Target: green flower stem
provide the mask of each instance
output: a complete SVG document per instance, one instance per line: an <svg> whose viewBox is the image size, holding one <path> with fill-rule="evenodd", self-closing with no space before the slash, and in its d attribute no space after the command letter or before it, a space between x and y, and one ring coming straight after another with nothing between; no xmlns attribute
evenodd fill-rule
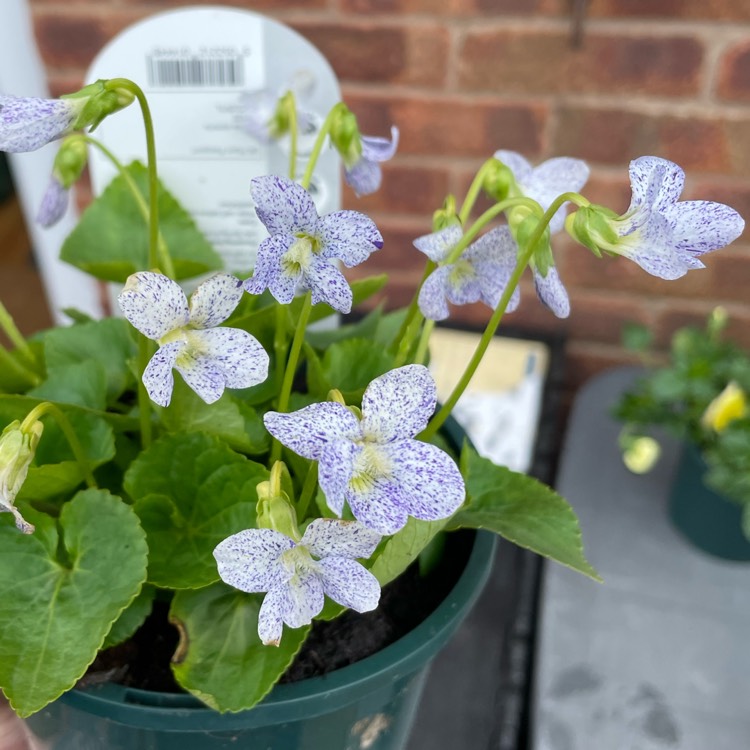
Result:
<svg viewBox="0 0 750 750"><path fill-rule="evenodd" d="M403 339L410 327L411 323L418 311L418 296L423 284L437 266L433 261L428 260L425 266L422 278L419 283L398 332L395 337L389 348L394 354L400 350Z"/></svg>
<svg viewBox="0 0 750 750"><path fill-rule="evenodd" d="M463 227L465 225L482 188L486 173L494 166L497 160L494 157L484 162L476 174L467 193L459 213L459 219Z"/></svg>
<svg viewBox="0 0 750 750"><path fill-rule="evenodd" d="M84 476L85 481L88 487L93 488L97 487L88 459L70 422L61 409L51 402L43 402L33 408L21 424L21 430L25 432L30 430L33 424L46 414L51 415L60 427Z"/></svg>
<svg viewBox="0 0 750 750"><path fill-rule="evenodd" d="M148 268L158 268L161 260L163 264L162 269L167 276L174 279L174 270L170 259L168 255L160 259L159 254L158 177L157 169L155 139L153 125L153 121L147 100L141 88L135 82L122 78L117 78L108 80L105 87L110 90L124 89L133 94L137 99L141 109L144 125L147 149L147 164L149 176L149 253Z"/></svg>
<svg viewBox="0 0 750 750"><path fill-rule="evenodd" d="M495 311L491 317L476 349L464 372L449 397L418 438L425 441L431 439L445 422L474 375L503 317L512 296L520 281L522 275L534 254L536 247L555 213L566 201L572 201L579 205L581 200L587 200L576 193L565 193L556 198L544 214L529 239L528 244L519 255L517 263Z"/></svg>
<svg viewBox="0 0 750 750"><path fill-rule="evenodd" d="M310 183L318 160L326 138L332 126L335 117L337 116L340 106L338 103L330 111L323 123L315 141L302 179L300 183L305 189L309 189Z"/></svg>
<svg viewBox="0 0 750 750"><path fill-rule="evenodd" d="M38 386L42 381L41 377L35 372L29 369L16 360L5 348L0 345L0 367L12 371L32 386Z"/></svg>
<svg viewBox="0 0 750 750"><path fill-rule="evenodd" d="M283 380L284 370L284 361L287 348L287 312L288 308L285 305L277 304L275 312L274 346L275 360L275 382L278 392L280 393Z"/></svg>
<svg viewBox="0 0 750 750"><path fill-rule="evenodd" d="M435 326L436 321L432 320L427 320L424 324L414 359L414 364L424 364L428 349L430 336Z"/></svg>
<svg viewBox="0 0 750 750"><path fill-rule="evenodd" d="M83 140L99 150L114 166L130 191L147 225L150 221L150 209L135 181L120 160L100 141L89 136L82 136ZM159 230L158 235L158 251L160 262L160 267L164 269L165 274L174 279L174 266L163 236Z"/></svg>
<svg viewBox="0 0 750 750"><path fill-rule="evenodd" d="M317 462L313 462L310 467L307 474L297 504L296 513L298 523L301 523L306 519L309 506L318 484L318 466Z"/></svg>
<svg viewBox="0 0 750 750"><path fill-rule="evenodd" d="M0 326L13 344L18 352L26 362L35 372L39 366L39 362L27 342L25 338L16 325L14 320L4 305L0 301Z"/></svg>
<svg viewBox="0 0 750 750"><path fill-rule="evenodd" d="M298 145L298 124L295 99L292 93L288 91L287 95L292 105L288 114L289 118L290 136L289 176L293 182L296 177L296 168Z"/></svg>
<svg viewBox="0 0 750 750"><path fill-rule="evenodd" d="M311 292L307 292L304 297L303 307L300 313L286 366L277 408L277 412L287 413L293 382L312 307ZM281 458L281 444L274 438L273 440L269 465L271 466Z"/></svg>
<svg viewBox="0 0 750 750"><path fill-rule="evenodd" d="M138 383L138 395L139 421L142 447L144 450L150 446L152 441L151 407L151 401L141 376ZM142 375L145 371L151 356L151 344L149 339L142 335L139 335L138 350L138 370Z"/></svg>

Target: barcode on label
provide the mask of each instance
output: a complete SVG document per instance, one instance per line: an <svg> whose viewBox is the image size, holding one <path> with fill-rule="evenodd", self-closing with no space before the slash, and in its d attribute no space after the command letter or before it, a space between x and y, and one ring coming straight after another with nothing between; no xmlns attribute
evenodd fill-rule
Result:
<svg viewBox="0 0 750 750"><path fill-rule="evenodd" d="M201 58L197 57L183 58L155 59L150 56L147 58L149 82L151 86L162 87L221 87L242 86L244 82L244 69L243 58Z"/></svg>

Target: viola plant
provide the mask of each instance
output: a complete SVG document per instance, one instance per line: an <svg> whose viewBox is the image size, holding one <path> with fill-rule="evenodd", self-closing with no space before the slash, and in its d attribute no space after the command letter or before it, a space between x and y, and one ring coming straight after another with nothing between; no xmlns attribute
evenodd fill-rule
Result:
<svg viewBox="0 0 750 750"><path fill-rule="evenodd" d="M741 217L721 204L677 201L682 173L675 164L651 157L633 162L634 202L623 217L581 195L589 169L578 159L553 159L535 168L519 155L501 150L482 165L462 202L449 195L412 251L425 261L424 276L407 308L385 314L379 307L359 321L315 331L309 324L347 312L385 286L384 275L349 282L339 266L358 267L385 244L372 219L351 209L320 216L309 189L320 153L330 147L341 155L346 179L358 195L378 189L382 163L395 155L399 134L362 136L355 115L341 102L326 115L303 116L292 90L260 108L249 136L289 151L288 175L247 176L248 198L269 235L247 253L258 260L241 275L230 275L191 217L158 178L151 113L140 87L125 79L110 79L55 101L0 97L0 149L26 152L62 138L39 220L48 225L61 215L91 147L101 150L118 175L87 209L62 247L61 258L101 280L120 284L118 316L95 321L69 310L72 323L25 339L0 305L0 324L13 346L0 349L0 415L7 426L0 437L0 686L20 716L34 713L75 685L99 654L129 641L150 615L181 636L171 664L176 684L219 711L244 711L259 702L284 674L312 629L350 609L365 613L379 606L381 590L419 559L425 569L440 556L447 531L485 528L596 579L583 553L578 522L565 500L536 480L479 457L469 444L454 445L443 428L506 313L519 306L519 281L530 267L540 299L558 316L568 315L570 303L554 262L553 237L564 229L597 255L624 256L652 272L700 267L699 255L731 242L744 229ZM481 301L491 309L484 334L448 399L437 409L435 384L427 367L431 331L456 306ZM148 161L126 165L89 131L134 101L142 109ZM316 129L303 175L297 175L297 138L313 122ZM493 204L477 217L474 205L482 192ZM179 282L198 277L188 298Z"/></svg>

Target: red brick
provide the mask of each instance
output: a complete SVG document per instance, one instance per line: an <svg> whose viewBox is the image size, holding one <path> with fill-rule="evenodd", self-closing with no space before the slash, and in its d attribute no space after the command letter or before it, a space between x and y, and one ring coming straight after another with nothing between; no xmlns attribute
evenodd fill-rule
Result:
<svg viewBox="0 0 750 750"><path fill-rule="evenodd" d="M747 40L734 45L726 52L721 60L718 77L718 93L721 98L729 101L750 102L750 41Z"/></svg>
<svg viewBox="0 0 750 750"><path fill-rule="evenodd" d="M640 364L639 358L635 355L618 347L582 341L571 341L566 344L565 351L565 387L569 393L574 392L592 378L609 369L626 365L635 365Z"/></svg>
<svg viewBox="0 0 750 750"><path fill-rule="evenodd" d="M466 34L461 52L460 85L463 90L480 91L537 93L558 93L585 92L654 94L667 97L693 94L699 91L704 53L702 45L697 39L687 36L629 36L624 34L608 35L593 32L586 35L583 47L571 49L569 30L551 31L492 29L471 31Z"/></svg>
<svg viewBox="0 0 750 750"><path fill-rule="evenodd" d="M715 304L686 302L681 304L674 303L659 316L655 331L655 344L667 348L675 331L686 326L704 328L708 316L714 308ZM750 309L746 306L725 306L730 317L723 336L746 349L750 349Z"/></svg>
<svg viewBox="0 0 750 750"><path fill-rule="evenodd" d="M357 198L351 189L344 188L344 207L369 213L375 211L388 211L393 213L422 214L428 222L434 211L441 206L449 190L449 174L447 169L406 166L395 164L383 166L383 180L380 190L370 195Z"/></svg>
<svg viewBox="0 0 750 750"><path fill-rule="evenodd" d="M353 13L370 14L401 14L405 15L422 14L437 16L513 15L528 16L539 13L558 15L564 11L564 0L341 0L343 10Z"/></svg>
<svg viewBox="0 0 750 750"><path fill-rule="evenodd" d="M577 289L570 285L573 279L567 278L568 290L571 302L571 312L568 325L568 332L571 339L593 342L620 345L622 338L622 332L626 324L631 322L652 327L655 317L647 298L625 292L618 294L606 291Z"/></svg>
<svg viewBox="0 0 750 750"><path fill-rule="evenodd" d="M489 158L500 146L523 152L533 159L540 153L548 108L542 104L525 104L480 100L437 94L428 97L420 95L405 96L401 94L386 97L345 91L345 99L358 117L362 131L368 133L388 133L392 123L401 128L400 154L423 154L440 157L459 156Z"/></svg>
<svg viewBox="0 0 750 750"><path fill-rule="evenodd" d="M704 19L712 21L750 21L750 0L626 0L595 0L588 4L587 13L590 18L610 17L617 18L633 17L675 19Z"/></svg>
<svg viewBox="0 0 750 750"><path fill-rule="evenodd" d="M426 257L413 246L413 240L418 237L431 231L430 222L411 219L395 218L386 214L373 214L372 217L384 237L384 244L383 248L371 256L363 269L369 274L397 271L400 278L404 272L412 272L419 277L426 263Z"/></svg>
<svg viewBox="0 0 750 750"><path fill-rule="evenodd" d="M327 23L298 22L293 24L296 29L313 43L327 58L342 81L387 82L429 86L441 86L445 81L447 65L449 41L447 29L443 26L423 25L406 27L402 25L383 25L369 22L361 23L341 22L333 24Z"/></svg>
<svg viewBox="0 0 750 750"><path fill-rule="evenodd" d="M725 116L708 114L704 115L683 116L594 107L589 108L568 106L561 108L552 139L553 151L585 159L594 163L622 165L641 155L654 154L673 160L688 170L747 174L747 165L750 158L750 120L745 113L735 113Z"/></svg>

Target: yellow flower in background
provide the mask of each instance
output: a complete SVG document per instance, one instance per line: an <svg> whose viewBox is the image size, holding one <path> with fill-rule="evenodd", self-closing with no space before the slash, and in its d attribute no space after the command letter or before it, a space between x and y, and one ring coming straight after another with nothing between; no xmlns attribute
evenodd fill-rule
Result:
<svg viewBox="0 0 750 750"><path fill-rule="evenodd" d="M622 457L625 465L632 473L639 474L643 474L649 472L657 462L661 454L661 448L659 443L654 438L647 436L634 436L624 441Z"/></svg>
<svg viewBox="0 0 750 750"><path fill-rule="evenodd" d="M701 421L704 427L711 429L717 432L721 432L734 420L747 415L747 398L745 392L736 382L732 381L725 388L709 405L704 413Z"/></svg>

